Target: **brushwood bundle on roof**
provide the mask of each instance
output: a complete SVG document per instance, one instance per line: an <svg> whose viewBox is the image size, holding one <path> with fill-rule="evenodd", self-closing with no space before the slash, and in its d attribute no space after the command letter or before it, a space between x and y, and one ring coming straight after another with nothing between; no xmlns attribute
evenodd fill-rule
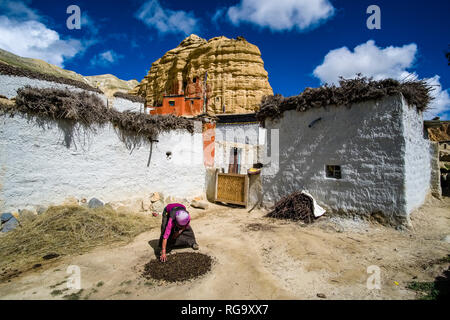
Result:
<svg viewBox="0 0 450 320"><path fill-rule="evenodd" d="M104 93L99 89L93 87L86 83L72 79L57 76L48 74L41 73L34 71L9 65L0 61L0 74L3 75L15 76L20 77L24 77L32 79L42 80L64 84L73 86L81 89L98 93Z"/></svg>
<svg viewBox="0 0 450 320"><path fill-rule="evenodd" d="M150 115L130 111L120 112L114 111L111 122L120 129L140 136L153 138L162 132L167 132L178 129L187 131L193 134L194 130L194 126L193 122L185 118L172 115Z"/></svg>
<svg viewBox="0 0 450 320"><path fill-rule="evenodd" d="M81 125L87 129L93 125L102 125L111 123L125 134L153 139L160 133L178 129L182 130L186 130L192 134L194 131L194 123L188 119L171 115L162 115L154 116L141 113L128 111L124 112L120 112L112 108L108 108L101 99L97 96L84 91L78 92L73 92L68 90L54 89L45 89L33 88L28 86L18 90L15 107L2 108L5 113L13 115L19 112L30 116L54 120L68 120Z"/></svg>
<svg viewBox="0 0 450 320"><path fill-rule="evenodd" d="M114 93L114 97L126 99L133 102L144 103L145 103L145 98L140 96L133 95L118 91L119 92Z"/></svg>
<svg viewBox="0 0 450 320"><path fill-rule="evenodd" d="M332 105L339 106L341 105L348 106L352 104L366 101L380 99L386 96L392 96L401 93L404 97L410 106L414 106L420 111L426 110L432 98L430 94L432 87L423 80L415 80L402 82L392 79L388 79L375 81L371 78L363 77L359 76L354 79L340 79L340 86L331 85L325 85L318 88L308 88L298 96L288 97L286 98L281 95L268 96L264 97L261 103L260 110L256 116L259 121L263 121L267 118L272 119L280 118L285 111L292 110L296 110L302 112L314 108L326 107Z"/></svg>

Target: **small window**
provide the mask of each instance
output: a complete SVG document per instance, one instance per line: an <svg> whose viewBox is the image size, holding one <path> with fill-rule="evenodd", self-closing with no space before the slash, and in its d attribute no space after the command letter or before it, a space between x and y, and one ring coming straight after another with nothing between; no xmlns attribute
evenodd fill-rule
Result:
<svg viewBox="0 0 450 320"><path fill-rule="evenodd" d="M192 101L191 99L191 105L195 104L194 103L193 99Z"/></svg>
<svg viewBox="0 0 450 320"><path fill-rule="evenodd" d="M193 83L196 83L197 81L197 77L194 77L193 79Z"/></svg>
<svg viewBox="0 0 450 320"><path fill-rule="evenodd" d="M337 179L341 179L341 166L331 165L326 165L326 177L331 178Z"/></svg>
<svg viewBox="0 0 450 320"><path fill-rule="evenodd" d="M171 100L170 102L169 100L169 106L175 106L175 101Z"/></svg>

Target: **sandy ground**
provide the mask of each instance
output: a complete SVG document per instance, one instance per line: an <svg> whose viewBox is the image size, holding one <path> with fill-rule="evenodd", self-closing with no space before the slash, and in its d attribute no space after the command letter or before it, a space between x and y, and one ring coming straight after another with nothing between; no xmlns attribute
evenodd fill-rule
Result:
<svg viewBox="0 0 450 320"><path fill-rule="evenodd" d="M63 295L78 291L65 289L68 275L66 271L69 265L80 266L82 291L80 299L318 299L317 294L323 294L329 299L416 299L416 293L406 288L408 281L430 281L449 265L429 263L450 254L450 243L441 240L450 233L450 197L440 201L431 197L422 208L412 214L412 228L405 230L397 230L361 220L324 216L309 226L291 222L263 218L264 212L255 210L249 214L247 210L213 205L206 211L193 209L192 225L202 252L215 258L211 272L194 281L176 284L163 284L141 278L144 264L155 257L154 248L159 237L160 217L155 218L155 228L140 235L127 245L97 249L87 254L61 258L45 269L25 274L8 282L0 284L0 299L62 299ZM366 282L369 276L367 268L374 265L380 267L381 289L368 290ZM256 223L265 226L265 231L247 227ZM50 292L57 290L65 290L62 294L56 295ZM189 251L193 249L180 249L172 252Z"/></svg>

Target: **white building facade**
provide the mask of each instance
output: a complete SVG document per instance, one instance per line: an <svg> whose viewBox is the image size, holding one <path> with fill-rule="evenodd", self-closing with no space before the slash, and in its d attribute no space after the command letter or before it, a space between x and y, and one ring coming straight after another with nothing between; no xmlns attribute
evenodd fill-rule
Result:
<svg viewBox="0 0 450 320"><path fill-rule="evenodd" d="M424 136L422 113L414 107L408 106L401 94L374 101L369 101L348 106L330 106L326 108L313 108L303 112L293 110L284 112L281 119L275 121L266 119L265 126L268 130L279 130L279 168L274 172L262 175L263 189L265 193L264 202L271 204L294 191L303 190L310 192L320 205L325 207L332 212L379 217L391 224L409 224L409 213L423 204L430 190L431 168L430 142Z"/></svg>

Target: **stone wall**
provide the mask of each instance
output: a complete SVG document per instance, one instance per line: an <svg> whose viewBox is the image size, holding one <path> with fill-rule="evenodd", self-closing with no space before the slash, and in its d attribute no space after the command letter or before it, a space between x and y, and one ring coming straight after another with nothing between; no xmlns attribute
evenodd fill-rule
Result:
<svg viewBox="0 0 450 320"><path fill-rule="evenodd" d="M144 112L144 103L136 102L131 101L126 99L120 98L114 97L116 98L111 99L111 107L112 107L121 112L125 111L140 112Z"/></svg>
<svg viewBox="0 0 450 320"><path fill-rule="evenodd" d="M430 145L430 141L424 138L425 134L425 130L423 124L423 118L422 114L417 112L416 108L407 106L406 100L402 99L403 105L402 113L403 117L403 129L404 127L403 137L405 141L405 182L406 212L410 212L419 207L424 203L426 197L431 190L431 172Z"/></svg>
<svg viewBox="0 0 450 320"><path fill-rule="evenodd" d="M266 129L279 129L279 169L272 175L263 174L263 188L266 193L264 200L270 204L297 190L307 190L312 194L320 205L326 207L329 211L368 216L381 216L389 223L408 223L410 211L423 203L424 195L429 191L430 171L429 146L423 139L423 131L420 127L422 115L407 106L401 95L352 105L348 108L343 106L311 109L305 112L287 111L279 121L266 120ZM341 166L341 180L326 176L326 165Z"/></svg>
<svg viewBox="0 0 450 320"><path fill-rule="evenodd" d="M430 186L432 195L435 197L440 199L442 197L441 178L440 166L439 155L439 143L437 142L431 142L430 145L430 151L431 171Z"/></svg>
<svg viewBox="0 0 450 320"><path fill-rule="evenodd" d="M78 199L96 197L106 202L126 200L147 197L154 192L161 192L165 195L180 198L202 196L205 192L205 169L203 163L203 155L201 125L197 123L194 135L184 131L174 131L158 136L159 142L154 143L149 166L150 145L144 145L131 151L120 141L112 126L96 128L96 132L91 134L86 143L76 137L70 148L66 147L61 129L66 129L64 123L55 123L42 127L33 121L29 121L17 114L14 118L4 117L0 118L0 211L11 211L30 206L58 204L70 196Z"/></svg>

